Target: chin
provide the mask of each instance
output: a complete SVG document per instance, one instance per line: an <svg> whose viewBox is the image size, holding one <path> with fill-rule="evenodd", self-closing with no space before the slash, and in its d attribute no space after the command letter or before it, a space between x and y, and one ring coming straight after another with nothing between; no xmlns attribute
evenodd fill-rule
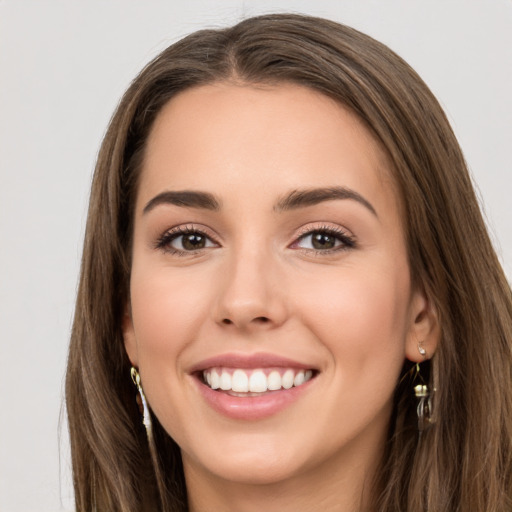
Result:
<svg viewBox="0 0 512 512"><path fill-rule="evenodd" d="M296 448L289 453L282 449L285 441L281 441L281 449L270 443L264 448L261 444L251 443L255 447L239 446L235 448L232 442L230 447L224 447L217 445L217 450L204 450L199 458L194 457L194 462L183 453L185 467L190 462L198 470L209 473L214 478L239 484L254 485L269 485L285 481L305 471L308 462L297 455L301 452Z"/></svg>

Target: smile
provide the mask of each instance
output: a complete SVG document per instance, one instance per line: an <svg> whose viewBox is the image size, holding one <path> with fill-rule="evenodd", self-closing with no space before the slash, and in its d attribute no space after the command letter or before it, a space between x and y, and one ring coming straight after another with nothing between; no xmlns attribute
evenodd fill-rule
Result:
<svg viewBox="0 0 512 512"><path fill-rule="evenodd" d="M313 370L285 368L246 369L236 368L215 367L204 370L202 374L204 383L208 385L212 390L226 391L233 396L258 396L269 391L287 390L293 387L298 387L302 385L313 377Z"/></svg>
<svg viewBox="0 0 512 512"><path fill-rule="evenodd" d="M316 383L321 372L317 367L274 354L266 353L243 354L239 353L228 353L215 356L202 361L191 367L188 372L197 390L207 406L223 416L234 420L257 421L276 415L296 403L301 401L301 397L311 396L311 390L317 387Z"/></svg>

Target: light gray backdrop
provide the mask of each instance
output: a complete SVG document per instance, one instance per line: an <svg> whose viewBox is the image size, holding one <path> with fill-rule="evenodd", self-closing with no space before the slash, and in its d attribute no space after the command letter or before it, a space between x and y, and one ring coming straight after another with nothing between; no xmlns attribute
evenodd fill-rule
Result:
<svg viewBox="0 0 512 512"><path fill-rule="evenodd" d="M295 11L323 16L347 23L385 42L416 68L442 102L460 140L481 195L489 226L508 275L512 277L512 217L509 197L512 189L512 0L304 0L216 1L196 0L138 1L0 0L0 511L5 512L49 512L73 510L66 423L59 434L59 416L63 400L62 384L77 280L89 183L97 151L109 117L132 76L156 53L181 36L205 26L223 26L253 14L277 11Z"/></svg>

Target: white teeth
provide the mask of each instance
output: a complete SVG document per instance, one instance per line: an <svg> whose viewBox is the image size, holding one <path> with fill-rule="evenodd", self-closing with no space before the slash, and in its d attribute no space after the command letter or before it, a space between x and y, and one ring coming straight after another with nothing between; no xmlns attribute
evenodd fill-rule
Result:
<svg viewBox="0 0 512 512"><path fill-rule="evenodd" d="M223 390L228 390L232 389L232 379L231 375L227 372L222 372L221 376L220 377L220 389Z"/></svg>
<svg viewBox="0 0 512 512"><path fill-rule="evenodd" d="M218 389L220 386L220 378L216 370L213 370L211 374L211 381L210 385L213 390Z"/></svg>
<svg viewBox="0 0 512 512"><path fill-rule="evenodd" d="M282 387L285 389L290 389L293 385L294 378L294 374L293 370L287 370L282 377Z"/></svg>
<svg viewBox="0 0 512 512"><path fill-rule="evenodd" d="M236 393L263 393L267 391L274 391L282 389L289 389L295 386L299 386L311 379L313 375L313 370L299 370L287 369L281 376L281 372L277 370L273 370L267 375L263 369L247 370L237 369L233 371L221 368L213 368L204 371L203 376L204 382L208 384L212 389L219 389L225 391L232 391Z"/></svg>
<svg viewBox="0 0 512 512"><path fill-rule="evenodd" d="M249 380L247 374L242 370L237 369L233 372L232 379L232 390L236 392L249 392Z"/></svg>
<svg viewBox="0 0 512 512"><path fill-rule="evenodd" d="M249 381L249 392L267 392L267 378L264 373L260 370L255 370L251 375Z"/></svg>
<svg viewBox="0 0 512 512"><path fill-rule="evenodd" d="M281 376L278 371L273 370L268 376L267 379L267 384L268 390L277 390L281 389L282 385Z"/></svg>
<svg viewBox="0 0 512 512"><path fill-rule="evenodd" d="M305 379L305 375L303 371L299 371L295 376L293 381L293 385L295 386L299 386L304 383Z"/></svg>

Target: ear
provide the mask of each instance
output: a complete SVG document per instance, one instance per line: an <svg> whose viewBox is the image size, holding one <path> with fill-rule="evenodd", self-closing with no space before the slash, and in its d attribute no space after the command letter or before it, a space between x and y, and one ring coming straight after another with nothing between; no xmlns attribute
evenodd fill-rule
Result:
<svg viewBox="0 0 512 512"><path fill-rule="evenodd" d="M435 308L423 290L419 290L413 293L411 304L409 329L406 342L406 355L407 359L413 362L421 362L432 357L437 349L440 338L440 328L438 314ZM425 350L424 356L420 352L420 347Z"/></svg>
<svg viewBox="0 0 512 512"><path fill-rule="evenodd" d="M122 326L123 338L126 352L131 363L134 367L138 368L138 346L136 340L132 316L131 312L131 308L129 304L126 305L122 321Z"/></svg>

